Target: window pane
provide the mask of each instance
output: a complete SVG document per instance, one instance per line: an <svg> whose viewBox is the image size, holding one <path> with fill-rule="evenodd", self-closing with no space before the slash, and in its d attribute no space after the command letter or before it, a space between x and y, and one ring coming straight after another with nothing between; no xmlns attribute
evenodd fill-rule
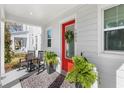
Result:
<svg viewBox="0 0 124 93"><path fill-rule="evenodd" d="M26 50L26 48L27 38L24 38L14 37L14 44L15 50L27 51Z"/></svg>
<svg viewBox="0 0 124 93"><path fill-rule="evenodd" d="M66 41L66 57L68 58L72 58L74 55L74 39L72 39L72 41L68 43ZM70 26L66 26L65 30L66 28L66 31L70 31L69 30L74 32L74 25L68 25Z"/></svg>
<svg viewBox="0 0 124 93"><path fill-rule="evenodd" d="M113 7L113 8L108 9L104 11L104 28L108 28L117 27L117 7Z"/></svg>
<svg viewBox="0 0 124 93"><path fill-rule="evenodd" d="M51 47L51 39L48 39L48 47Z"/></svg>
<svg viewBox="0 0 124 93"><path fill-rule="evenodd" d="M13 22L7 22L8 27L9 25L9 30L10 32L14 32L23 31L23 24L21 24Z"/></svg>
<svg viewBox="0 0 124 93"><path fill-rule="evenodd" d="M124 50L124 29L119 29L121 30L106 31L104 33L104 40L105 38L104 42L105 44L104 43L105 47L104 45L105 50L116 50L114 51Z"/></svg>
<svg viewBox="0 0 124 93"><path fill-rule="evenodd" d="M51 38L51 30L48 30L47 32L48 38Z"/></svg>
<svg viewBox="0 0 124 93"><path fill-rule="evenodd" d="M119 5L118 8L118 26L124 26L124 5L122 4L123 5Z"/></svg>

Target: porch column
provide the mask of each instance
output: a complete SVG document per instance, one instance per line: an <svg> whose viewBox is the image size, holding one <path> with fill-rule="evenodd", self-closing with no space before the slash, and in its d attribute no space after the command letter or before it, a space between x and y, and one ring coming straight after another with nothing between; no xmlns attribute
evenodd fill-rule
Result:
<svg viewBox="0 0 124 93"><path fill-rule="evenodd" d="M2 81L1 83L2 76L3 78L5 74L4 61L4 22L2 21L0 21L0 87L2 87Z"/></svg>
<svg viewBox="0 0 124 93"><path fill-rule="evenodd" d="M0 66L1 68L0 71L1 69L0 74L2 76L4 76L5 72L4 63L4 22L1 22L1 23L0 27L1 25L0 31L1 29L0 34L0 46L1 44L0 49Z"/></svg>
<svg viewBox="0 0 124 93"><path fill-rule="evenodd" d="M38 34L38 50L41 50L41 46L42 42L41 38L41 34Z"/></svg>
<svg viewBox="0 0 124 93"><path fill-rule="evenodd" d="M4 23L5 17L4 12L4 8L2 5L0 8L0 14L1 12L0 19L0 87L2 87L1 78L5 75L4 62Z"/></svg>
<svg viewBox="0 0 124 93"><path fill-rule="evenodd" d="M0 89L2 87L1 78L1 19L0 22Z"/></svg>
<svg viewBox="0 0 124 93"><path fill-rule="evenodd" d="M29 40L30 36L30 34L28 32L27 37L26 41L27 39L26 44L26 53L29 49L30 51L30 44L29 46L30 42L30 38Z"/></svg>

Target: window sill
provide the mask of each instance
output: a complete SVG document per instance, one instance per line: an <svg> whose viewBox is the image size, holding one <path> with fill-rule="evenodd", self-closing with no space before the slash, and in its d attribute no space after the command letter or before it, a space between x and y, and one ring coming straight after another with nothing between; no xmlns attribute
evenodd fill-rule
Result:
<svg viewBox="0 0 124 93"><path fill-rule="evenodd" d="M100 57L106 57L116 59L124 59L124 52L111 51L102 51L104 52L99 52L98 55Z"/></svg>
<svg viewBox="0 0 124 93"><path fill-rule="evenodd" d="M47 47L48 50L52 49L52 47Z"/></svg>

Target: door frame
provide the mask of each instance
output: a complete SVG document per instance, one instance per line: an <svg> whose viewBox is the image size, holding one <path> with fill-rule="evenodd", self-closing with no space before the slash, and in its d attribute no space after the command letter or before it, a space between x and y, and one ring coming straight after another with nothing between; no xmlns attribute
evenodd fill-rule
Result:
<svg viewBox="0 0 124 93"><path fill-rule="evenodd" d="M72 20L70 20L62 24L62 68L64 71L69 72L72 69L74 64L73 64L73 62L71 58L68 58L66 57L66 48L67 48L67 44L65 39L64 36L66 32L66 27L70 26L70 25L74 25L74 31L75 31L75 19ZM74 51L75 51L75 48L74 48ZM75 42L75 41L74 41ZM74 44L75 44L75 43ZM75 46L75 45L74 45ZM74 54L75 55L75 54Z"/></svg>
<svg viewBox="0 0 124 93"><path fill-rule="evenodd" d="M61 58L61 62L62 60L62 24L63 24L71 20L75 20L75 47L74 45L75 48L74 53L75 51L75 55L77 55L77 29L76 31L77 27L77 19L76 21L77 17L76 19L76 14L74 14L70 16L65 18L59 22L60 24L59 23L59 28L61 32L60 33L60 48ZM61 71L65 73L66 75L67 72L62 69L62 62L61 63Z"/></svg>

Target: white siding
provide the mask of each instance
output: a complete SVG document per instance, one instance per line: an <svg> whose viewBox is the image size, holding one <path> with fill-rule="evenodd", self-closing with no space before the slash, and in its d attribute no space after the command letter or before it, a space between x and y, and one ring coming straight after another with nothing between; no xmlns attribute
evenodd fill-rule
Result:
<svg viewBox="0 0 124 93"><path fill-rule="evenodd" d="M46 37L45 38L46 44L45 42L46 50L48 50L53 51L57 53L59 57L60 55L60 34L59 27L59 23L55 23L57 24L52 24L51 26L46 29L45 34ZM47 44L47 30L50 29L52 30L52 42L51 40L52 44L51 42L51 48L49 47L48 49Z"/></svg>
<svg viewBox="0 0 124 93"><path fill-rule="evenodd" d="M81 7L77 13L77 22L76 20L77 24L77 50L79 55L81 51L85 53L86 52L91 52L95 53L93 52L97 53L97 30L96 32L97 24L97 6L95 5L87 5L83 10ZM90 31L89 29L90 27Z"/></svg>
<svg viewBox="0 0 124 93"><path fill-rule="evenodd" d="M59 22L63 20L63 19L68 17L74 14L76 14L76 29L77 33L76 44L76 51L77 55L80 55L81 52L84 52L84 54L89 60L91 62L95 64L96 64L98 71L100 79L100 82L99 87L116 87L116 70L121 66L124 61L123 59L122 59L111 57L98 56L98 31L101 31L98 28L99 24L98 23L98 9L97 5L79 5L79 7L75 8L64 13L64 14L57 18L50 24L49 23L48 28L49 26L53 28L53 37L52 46L51 50L56 52L59 53L59 54L61 58L61 33L60 26Z"/></svg>

